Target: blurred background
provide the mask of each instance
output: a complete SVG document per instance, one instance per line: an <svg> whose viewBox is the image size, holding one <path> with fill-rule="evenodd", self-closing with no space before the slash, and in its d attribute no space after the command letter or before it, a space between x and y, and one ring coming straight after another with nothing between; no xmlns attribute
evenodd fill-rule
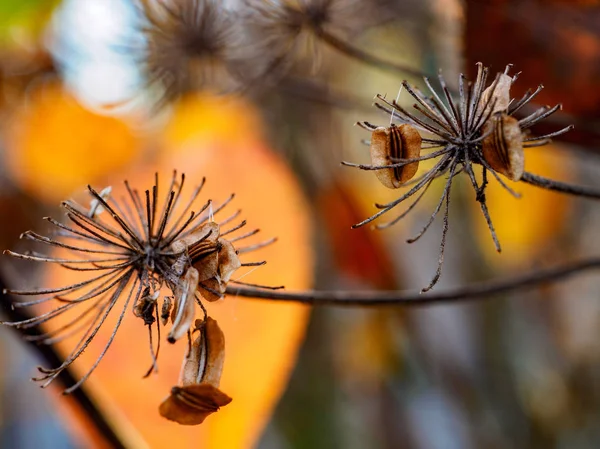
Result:
<svg viewBox="0 0 600 449"><path fill-rule="evenodd" d="M440 180L406 220L384 231L349 227L374 213L373 202L387 202L400 195L381 186L372 173L339 166L342 160L368 164L367 132L353 125L358 119L385 125L389 119L370 104L377 93L395 97L404 78L425 89L418 74L435 75L440 67L452 87L461 71L473 80L477 61L497 72L511 62L520 75L511 93L514 98L541 83L546 87L535 99L536 105L563 103L564 109L532 131L540 135L574 123L576 128L550 145L526 150L526 170L570 183L600 185L600 2L593 0L303 0L278 1L230 0L0 0L0 241L2 248L28 249L17 237L28 228L47 235L44 215L62 219L61 199L84 199L85 186L118 185L125 179L148 189L155 172L185 171L192 186L206 176L209 197L224 200L232 191L249 221L280 241L260 254L270 262L243 280L284 285L289 289L418 290L430 281L437 263L441 219L413 246L405 243L428 219L444 186ZM600 448L600 276L590 272L554 285L479 302L418 308L344 309L299 306L230 297L209 307L226 334L227 350L222 388L234 401L198 427L183 427L160 418L157 407L177 380L185 344L163 350L158 374L142 380L148 361L145 329L131 319L123 326L112 348L84 388L127 447L452 449L487 448ZM600 254L600 209L592 201L564 196L521 184L512 186L524 196L515 200L492 179L486 197L504 251L497 255L471 186L460 177L453 187L445 268L437 290L519 273ZM38 349L26 345L14 330L0 327L0 448L112 447L71 398L60 397L61 384L43 391L30 381L41 361ZM1 280L4 285L30 287L68 281L69 274L2 257ZM309 11L330 8L318 36L280 13L283 5ZM96 359L91 354L74 367L82 373ZM404 92L399 102L413 104ZM88 352L101 350L102 340Z"/></svg>

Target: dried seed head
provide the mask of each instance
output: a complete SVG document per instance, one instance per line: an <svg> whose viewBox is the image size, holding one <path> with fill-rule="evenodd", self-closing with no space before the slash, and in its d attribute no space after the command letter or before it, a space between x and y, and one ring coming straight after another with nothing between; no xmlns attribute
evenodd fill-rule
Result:
<svg viewBox="0 0 600 449"><path fill-rule="evenodd" d="M492 176L513 196L520 196L504 182L500 173L515 181L526 180L532 183L533 175L524 172L523 149L547 144L553 138L570 130L572 125L545 135L524 137L522 132L561 109L560 104L553 107L545 106L518 120L514 116L533 100L542 89L541 85L535 90L529 90L519 99L510 99L510 88L516 77L509 77L510 65L495 77L495 82L487 84L489 69L478 63L477 78L472 84L461 74L459 79L457 96L453 96L441 73L439 77L440 92L427 77L423 79L431 94L427 95L405 81L401 84L415 101L411 112L395 101L388 101L385 96L377 95L379 102L374 105L398 123L411 125L422 133L422 150L427 152L417 160L436 159L435 163L427 172L408 183L412 186L396 199L386 204L375 204L379 211L354 226L359 227L372 222L414 196L414 200L398 216L387 222L377 225L379 229L387 228L402 220L419 202L429 187L437 179L447 175L442 195L431 216L419 233L406 242L415 243L429 228L439 213L443 210L443 224L437 270L431 282L422 291L429 291L440 279L444 256L444 251L449 222L449 209L451 188L454 177L464 172L470 181L498 253L501 249L487 206L485 191L488 184L488 176ZM359 122L360 126L373 133L375 144L371 147L377 155L384 155L371 165L344 163L362 169L386 172L379 179L386 185L397 186L397 178L392 176L391 166L394 160L388 162L389 152L385 146L387 141L384 129L366 122ZM481 183L475 175L475 166L480 166L482 171Z"/></svg>
<svg viewBox="0 0 600 449"><path fill-rule="evenodd" d="M190 90L207 88L222 91L228 91L239 87L236 65L238 48L242 42L234 12L226 9L221 0L139 0L141 21L140 32L143 41L142 64L149 85L158 85L163 91L162 101L169 101Z"/></svg>
<svg viewBox="0 0 600 449"><path fill-rule="evenodd" d="M221 227L237 218L239 211L218 222L221 211L234 199L233 195L215 208L210 200L199 206L196 202L204 184L204 179L187 201L182 193L185 177L174 172L165 196L161 201L157 174L153 186L142 194L125 182L124 195L100 193L88 186L92 201L89 208L70 200L62 204L70 223L66 224L47 218L56 228L56 234L48 238L30 231L21 236L61 250L63 254L17 253L9 251L4 253L22 259L54 264L86 276L79 282L63 287L4 291L14 295L35 296L39 299L13 303L15 307L26 307L57 302L55 309L26 320L0 323L22 329L34 329L55 319L65 321L65 325L54 324L54 330L42 331L29 339L44 344L53 344L80 332L80 339L61 365L53 369L40 368L42 375L35 379L47 386L76 360L87 348L102 326L113 318L116 324L111 336L92 367L66 393L72 392L90 376L110 347L130 306L148 328L149 342L153 362L148 374L156 369L159 345L153 340L153 335L160 335L160 326L173 322L167 339L172 342L187 334L194 322L196 306L203 308L202 299L212 300L223 297L228 283L245 284L231 277L240 266L261 266L265 261L241 263L238 254L245 254L272 244L276 239L255 243L244 243L259 230L238 233L245 221L221 231ZM171 291L159 308L159 293L163 288ZM232 242L239 246L235 249Z"/></svg>
<svg viewBox="0 0 600 449"><path fill-rule="evenodd" d="M364 31L368 28L393 19L398 15L398 1L389 0L242 0L240 6L240 14L246 36L245 40L250 43L248 50L256 54L255 60L267 59L265 76L273 76L273 68L277 72L285 72L298 60L311 60L313 72L320 65L320 42L325 34L347 39L353 35Z"/></svg>
<svg viewBox="0 0 600 449"><path fill-rule="evenodd" d="M406 124L397 125L393 124L389 127L377 127L372 133L370 148L371 159L374 166L386 166L401 163L401 159L414 159L420 157L421 147L421 136L413 126ZM400 187L409 180L414 177L418 169L419 162L417 161L405 165L388 169L377 170L376 175L379 181L385 186L391 189L396 189Z"/></svg>
<svg viewBox="0 0 600 449"><path fill-rule="evenodd" d="M510 116L505 113L501 113L493 117L484 124L482 131L483 135L490 134L482 140L482 150L483 158L493 170L506 176L513 181L520 180L524 171L524 162L523 139L518 120Z"/></svg>
<svg viewBox="0 0 600 449"><path fill-rule="evenodd" d="M203 383L171 388L171 394L160 404L159 411L162 416L183 425L196 425L200 424L211 414L218 411L221 407L230 403L232 399L224 393L210 384Z"/></svg>

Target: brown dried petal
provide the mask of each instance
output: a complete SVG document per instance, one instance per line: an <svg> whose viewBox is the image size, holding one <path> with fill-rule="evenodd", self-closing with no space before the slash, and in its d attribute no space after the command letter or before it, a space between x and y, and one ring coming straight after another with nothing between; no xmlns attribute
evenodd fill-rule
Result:
<svg viewBox="0 0 600 449"><path fill-rule="evenodd" d="M492 109L492 114L499 112L506 112L510 103L510 88L512 84L513 78L508 75L501 73L496 84L495 89L493 84L484 90L480 101L482 107L486 105L493 89L493 95L488 106L488 111L495 99L495 103Z"/></svg>
<svg viewBox="0 0 600 449"><path fill-rule="evenodd" d="M161 416L183 425L197 425L202 423L207 416L219 410L219 408L230 403L232 399L218 389L211 385L206 383L198 384L172 388L170 396L165 399L158 408Z"/></svg>
<svg viewBox="0 0 600 449"><path fill-rule="evenodd" d="M483 134L492 133L482 141L483 158L494 170L506 176L513 181L518 181L522 176L524 169L524 155L522 143L522 134L519 125L518 120L504 113L499 116L493 117L484 124L482 131Z"/></svg>
<svg viewBox="0 0 600 449"><path fill-rule="evenodd" d="M372 164L376 166L386 166L399 162L392 159L412 159L420 157L421 145L421 137L417 130L412 126L407 124L395 125L393 124L389 127L379 127L373 131L371 139L370 150ZM383 185L391 189L399 188L404 183L411 179L417 173L419 162L413 162L401 167L377 170L375 172L378 179Z"/></svg>
<svg viewBox="0 0 600 449"><path fill-rule="evenodd" d="M173 342L185 335L190 328L195 318L195 295L198 285L198 271L193 268L189 268L181 280L174 293L174 307L172 312L171 319L173 324L170 332L168 336L168 341Z"/></svg>
<svg viewBox="0 0 600 449"><path fill-rule="evenodd" d="M207 317L205 322L196 326L200 328L199 335L193 343L190 354L184 361L182 376L182 386L203 383L207 383L215 387L219 386L221 376L225 357L225 341L223 333L214 319Z"/></svg>

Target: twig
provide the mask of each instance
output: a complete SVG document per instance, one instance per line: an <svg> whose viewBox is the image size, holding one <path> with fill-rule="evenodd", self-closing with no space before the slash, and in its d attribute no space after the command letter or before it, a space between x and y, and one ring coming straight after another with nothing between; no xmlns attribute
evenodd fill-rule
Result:
<svg viewBox="0 0 600 449"><path fill-rule="evenodd" d="M593 188L593 187L573 185L557 181L527 172L524 172L521 181L539 187L567 194L596 199L600 199L600 190Z"/></svg>
<svg viewBox="0 0 600 449"><path fill-rule="evenodd" d="M400 73L418 77L428 76L428 75L417 69L394 63L393 62L381 59L369 53L352 46L335 36L323 30L316 30L317 36L324 42L333 48L349 57L369 65L395 73Z"/></svg>
<svg viewBox="0 0 600 449"><path fill-rule="evenodd" d="M567 277L587 270L600 269L600 257L597 257L535 272L525 275L502 280L482 282L441 292L423 294L403 291L317 291L297 292L277 291L230 286L227 287L227 294L246 297L279 301L296 302L318 306L324 305L335 306L358 307L392 306L423 307L438 304L448 304L468 300L485 299L490 296L520 289L530 288L546 282L555 282Z"/></svg>

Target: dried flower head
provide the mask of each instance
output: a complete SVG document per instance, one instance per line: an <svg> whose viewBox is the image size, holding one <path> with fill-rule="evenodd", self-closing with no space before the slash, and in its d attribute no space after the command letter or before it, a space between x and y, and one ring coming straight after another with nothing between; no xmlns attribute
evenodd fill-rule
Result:
<svg viewBox="0 0 600 449"><path fill-rule="evenodd" d="M524 171L524 148L544 145L550 142L551 138L567 132L572 126L539 137L529 136L529 128L560 109L561 105L542 107L526 117L519 119L513 117L541 91L541 85L534 91L528 90L520 100L510 99L510 88L517 76L509 76L510 65L486 87L489 71L479 63L475 83L468 82L464 75L460 74L458 98L453 98L441 74L439 80L442 91L441 96L432 86L428 78L423 78L431 93L429 97L405 81L401 84L415 100L414 108L419 114L409 112L395 101L389 102L383 95L376 96L381 102L374 105L384 111L403 126L409 126L422 133L422 149L430 152L417 158L391 157L393 163L366 165L347 163L343 164L366 170L389 171L395 168L402 168L423 160L438 159L430 170L403 185L410 186L409 190L397 199L387 204L375 204L380 211L353 227L358 227L374 221L417 193L417 198L399 216L388 222L375 226L379 229L386 228L398 222L415 207L435 179L447 175L445 186L441 197L431 217L419 233L406 242L412 243L418 240L427 230L444 205L443 227L439 258L436 273L429 285L421 291L429 291L440 278L447 232L450 191L454 177L463 171L468 175L498 251L500 247L486 204L485 192L488 172L512 195L519 197L502 179L499 173L514 181L522 180L542 187L555 188L543 184L549 181ZM366 122L359 122L360 126L376 135L381 128ZM476 180L473 165L482 166L482 183Z"/></svg>
<svg viewBox="0 0 600 449"><path fill-rule="evenodd" d="M355 33L362 32L367 28L381 23L394 17L395 2L387 0L241 0L240 11L248 41L252 43L255 51L262 56L269 54L266 75L273 75L273 70L285 71L295 60L305 58L312 61L313 70L320 64L320 53L318 49L319 40L326 42L344 53L352 52L343 41Z"/></svg>
<svg viewBox="0 0 600 449"><path fill-rule="evenodd" d="M28 338L43 344L52 344L78 333L82 336L62 365L52 369L39 368L42 375L34 380L43 381L42 387L49 385L62 371L71 365L88 346L107 319L115 319L116 323L111 336L95 363L76 384L67 389L65 393L71 392L87 379L97 366L112 343L130 304L133 311L148 327L152 364L146 375L155 370L160 346L160 327L172 322L167 341L173 342L190 333L196 317L196 306L204 312L203 322L211 323L203 304L203 300L212 301L223 297L228 283L250 285L231 278L239 267L264 265L264 261L242 263L239 258L244 254L273 243L275 239L234 248L240 242L260 231L237 233L246 225L245 221L231 225L241 211L219 221L214 218L233 200L233 195L214 209L210 199L197 210L194 206L204 184L204 179L186 202L182 194L185 178L174 173L165 198L160 201L158 175L151 190L146 190L144 196L125 181L126 196L117 201L109 188L99 192L88 186L91 202L89 208L72 201L62 202L70 224L64 224L51 218L45 218L57 228L57 236L46 237L28 230L22 237L57 248L62 255L46 255L33 252L19 253L8 251L4 253L22 259L57 264L67 269L90 274L84 281L62 287L31 290L4 290L14 295L43 296L39 299L14 303L14 307L27 307L55 301L61 305L32 319L4 324L26 330L59 318L57 329ZM162 288L169 292L158 307ZM158 336L156 350L152 339L155 331Z"/></svg>
<svg viewBox="0 0 600 449"><path fill-rule="evenodd" d="M144 50L141 60L149 86L158 85L163 92L163 101L169 101L189 90L207 88L219 90L229 90L237 88L239 79L236 66L236 53L241 43L239 29L232 11L226 10L220 0L139 0L142 24L140 28L144 42Z"/></svg>

